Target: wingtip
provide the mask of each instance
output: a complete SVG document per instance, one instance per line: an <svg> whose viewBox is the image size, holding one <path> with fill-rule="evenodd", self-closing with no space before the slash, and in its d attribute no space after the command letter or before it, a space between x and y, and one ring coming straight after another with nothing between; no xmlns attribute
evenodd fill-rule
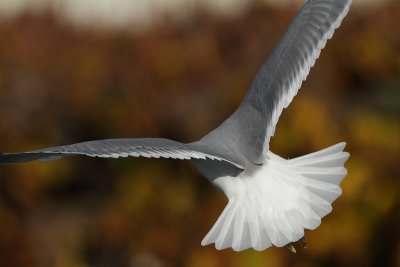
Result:
<svg viewBox="0 0 400 267"><path fill-rule="evenodd" d="M9 165L19 163L27 162L37 160L41 158L41 156L39 153L23 152L21 153L1 153L0 156L0 165Z"/></svg>
<svg viewBox="0 0 400 267"><path fill-rule="evenodd" d="M10 156L13 154L10 153L0 153L0 165L6 165L13 164L14 162L10 160Z"/></svg>

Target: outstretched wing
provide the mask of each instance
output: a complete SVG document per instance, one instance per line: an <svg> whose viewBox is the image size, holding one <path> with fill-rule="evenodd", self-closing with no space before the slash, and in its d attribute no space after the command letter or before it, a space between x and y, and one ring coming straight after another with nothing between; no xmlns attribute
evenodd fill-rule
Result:
<svg viewBox="0 0 400 267"><path fill-rule="evenodd" d="M145 138L141 139L110 139L90 141L63 146L52 147L33 151L18 153L6 153L0 154L0 164L8 164L38 160L47 161L75 155L83 155L92 157L115 158L132 156L135 157L167 158L182 159L208 159L222 161L229 163L238 168L243 169L241 165L216 154L211 154L207 151L203 151L201 147L196 145L180 143L172 140L159 138Z"/></svg>
<svg viewBox="0 0 400 267"><path fill-rule="evenodd" d="M226 143L237 144L235 148L237 152L253 163L262 163L269 148L269 141L275 130L275 126L283 109L288 106L304 81L326 43L332 36L335 29L339 27L342 20L348 12L351 0L309 0L298 13L290 25L288 29L268 60L261 68L256 76L250 89L240 106L222 125L202 139L215 144L222 137Z"/></svg>

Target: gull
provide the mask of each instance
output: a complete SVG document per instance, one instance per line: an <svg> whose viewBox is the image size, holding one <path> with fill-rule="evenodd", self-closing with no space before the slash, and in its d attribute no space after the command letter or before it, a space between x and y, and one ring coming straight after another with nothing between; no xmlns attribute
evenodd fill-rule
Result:
<svg viewBox="0 0 400 267"><path fill-rule="evenodd" d="M341 195L340 183L347 173L344 164L349 157L349 153L343 151L346 143L343 142L313 153L287 160L269 151L269 140L274 134L276 124L280 115L293 99L325 45L348 12L352 0L308 0L294 18L287 30L267 61L262 65L241 104L222 124L199 140L191 143L184 143L162 138L133 138L97 140L18 153L0 153L0 164L10 164L38 160L47 161L75 155L106 158L135 157L169 158L191 160L195 166L210 182L224 193L228 199L227 205L209 232L201 242L203 246L214 243L217 250L228 248L239 251L251 248L260 251L272 246L281 247L286 246L295 253L292 243L303 239L305 229L316 229L320 224L323 217L332 211L332 202Z"/></svg>

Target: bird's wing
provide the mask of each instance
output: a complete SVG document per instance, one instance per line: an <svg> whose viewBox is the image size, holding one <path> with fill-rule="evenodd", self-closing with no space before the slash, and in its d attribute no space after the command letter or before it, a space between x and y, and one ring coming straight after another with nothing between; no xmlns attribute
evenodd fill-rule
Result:
<svg viewBox="0 0 400 267"><path fill-rule="evenodd" d="M276 124L283 109L288 106L304 81L326 43L332 36L335 29L339 27L342 20L348 12L351 0L309 0L302 8L291 23L287 31L267 61L261 68L255 78L245 98L238 109L221 125L203 139L212 142L223 137L228 141L241 145L236 149L248 160L254 163L262 162L269 148L269 140L274 133Z"/></svg>
<svg viewBox="0 0 400 267"><path fill-rule="evenodd" d="M159 138L127 139L110 139L90 141L63 146L52 147L33 151L17 153L6 153L0 154L0 164L10 164L38 160L47 161L75 155L83 155L92 157L115 158L132 156L135 157L163 158L186 159L208 159L227 162L238 168L243 169L241 165L212 152L212 154L198 146L180 143L172 140Z"/></svg>

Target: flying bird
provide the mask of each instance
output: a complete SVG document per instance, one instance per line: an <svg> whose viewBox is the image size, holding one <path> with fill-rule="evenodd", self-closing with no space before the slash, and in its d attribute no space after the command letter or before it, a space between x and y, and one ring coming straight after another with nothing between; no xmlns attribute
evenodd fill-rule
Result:
<svg viewBox="0 0 400 267"><path fill-rule="evenodd" d="M345 146L343 142L310 154L287 160L269 151L269 140L273 136L278 119L283 109L287 107L296 94L325 45L348 12L352 0L309 0L296 15L283 37L259 71L239 107L218 127L199 140L191 143L183 143L161 138L134 138L97 140L18 153L0 153L0 164L10 164L37 160L48 161L74 155L84 155L92 157L114 158L131 156L138 157L170 158L191 160L195 166L210 182L224 193L229 201L222 213L201 243L203 246L214 243L217 249L231 248L237 252L250 248L260 251L273 245L278 247L287 246L303 238L305 229L314 229L319 226L323 217L332 211L332 202L339 197L342 191L339 184L347 173L344 164L349 157L349 153L343 151Z"/></svg>

